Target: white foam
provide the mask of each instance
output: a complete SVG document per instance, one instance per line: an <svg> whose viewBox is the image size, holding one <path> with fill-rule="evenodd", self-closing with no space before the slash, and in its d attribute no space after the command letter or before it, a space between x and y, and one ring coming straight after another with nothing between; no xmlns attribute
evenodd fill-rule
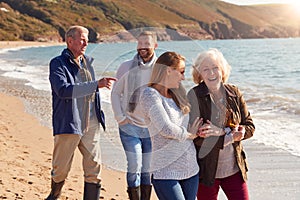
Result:
<svg viewBox="0 0 300 200"><path fill-rule="evenodd" d="M35 47L27 46L20 47L8 48L0 49L0 53L3 53L11 51L18 51L22 49L36 48L41 47L46 47L46 45L42 45L40 46Z"/></svg>
<svg viewBox="0 0 300 200"><path fill-rule="evenodd" d="M254 138L257 142L285 150L296 156L300 156L300 147L298 143L300 140L300 124L296 122L294 118L288 118L288 116L283 116L279 118L270 112L270 114L266 115L259 115L254 116L254 123L256 127Z"/></svg>
<svg viewBox="0 0 300 200"><path fill-rule="evenodd" d="M41 90L50 91L50 86L48 78L48 67L44 66L33 66L25 65L21 63L16 63L8 64L8 62L3 62L2 60L0 67L1 71L6 71L1 75L3 76L18 79L22 79L27 81L29 82L25 85L29 85L36 89Z"/></svg>

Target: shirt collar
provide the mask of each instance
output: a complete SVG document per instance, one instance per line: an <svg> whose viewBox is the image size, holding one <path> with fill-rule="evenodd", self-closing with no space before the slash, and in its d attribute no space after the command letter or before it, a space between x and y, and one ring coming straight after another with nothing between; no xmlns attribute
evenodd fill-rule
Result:
<svg viewBox="0 0 300 200"><path fill-rule="evenodd" d="M210 93L208 89L208 88L204 82L201 82L198 86L198 94L200 97L204 97L205 96L210 95ZM232 97L236 97L236 94L235 94L229 89L228 84L221 83L221 87L223 87L226 92L227 95Z"/></svg>

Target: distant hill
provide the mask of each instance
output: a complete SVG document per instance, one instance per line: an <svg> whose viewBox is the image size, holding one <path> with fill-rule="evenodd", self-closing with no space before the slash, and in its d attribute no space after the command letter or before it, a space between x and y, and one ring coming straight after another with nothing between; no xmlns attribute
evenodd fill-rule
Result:
<svg viewBox="0 0 300 200"><path fill-rule="evenodd" d="M62 41L65 32L68 27L76 24L86 26L90 31L90 42L127 40L130 39L126 34L130 30L142 27L158 27L162 31L159 35L159 40L177 40L189 38L196 39L224 39L257 38L300 37L300 16L291 6L283 5L239 6L216 0L37 0L33 1L23 0L0 0L0 40L52 41Z"/></svg>

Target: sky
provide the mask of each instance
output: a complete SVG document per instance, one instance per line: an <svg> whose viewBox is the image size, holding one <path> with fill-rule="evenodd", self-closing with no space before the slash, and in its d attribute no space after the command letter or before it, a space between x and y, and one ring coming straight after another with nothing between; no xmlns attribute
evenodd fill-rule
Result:
<svg viewBox="0 0 300 200"><path fill-rule="evenodd" d="M240 5L244 5L259 4L277 3L295 3L298 1L296 0L221 0L223 1L234 4Z"/></svg>

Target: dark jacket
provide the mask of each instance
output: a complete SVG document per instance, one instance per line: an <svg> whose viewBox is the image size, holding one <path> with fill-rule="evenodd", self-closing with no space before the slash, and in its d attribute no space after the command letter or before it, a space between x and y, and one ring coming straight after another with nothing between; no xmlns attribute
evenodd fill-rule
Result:
<svg viewBox="0 0 300 200"><path fill-rule="evenodd" d="M197 151L197 158L200 169L200 182L208 186L213 186L217 168L219 152L223 148L224 140L224 136L216 137L212 136L205 139L198 137L193 140ZM218 114L214 113L217 109L216 105L212 101L207 87L204 82L203 82L193 88L188 93L188 98L191 104L190 123L192 123L198 116L204 119L204 121L209 120L214 124L224 129L226 123L218 121ZM252 138L255 128L253 122L243 97L239 90L236 86L228 84L223 85L226 93L227 109L232 109L233 113L233 119L236 124L244 125L245 129L245 134L244 139ZM242 174L244 180L247 180L247 176L246 172L248 171L246 156L241 142L234 142L233 144L235 157L239 168Z"/></svg>
<svg viewBox="0 0 300 200"><path fill-rule="evenodd" d="M81 115L85 96L95 93L95 98L93 106L95 109L95 113L99 122L105 130L105 125L104 114L101 110L100 97L98 89L98 83L95 79L95 75L94 70L92 66L93 58L86 56L85 57L87 63L87 67L90 72L92 76L93 81L89 82L81 82L81 78L80 74L79 69L74 61L73 62L72 56L69 50L64 49L61 55L54 58L50 61L49 79L50 81L52 92L52 113L53 134L82 134L81 121Z"/></svg>

